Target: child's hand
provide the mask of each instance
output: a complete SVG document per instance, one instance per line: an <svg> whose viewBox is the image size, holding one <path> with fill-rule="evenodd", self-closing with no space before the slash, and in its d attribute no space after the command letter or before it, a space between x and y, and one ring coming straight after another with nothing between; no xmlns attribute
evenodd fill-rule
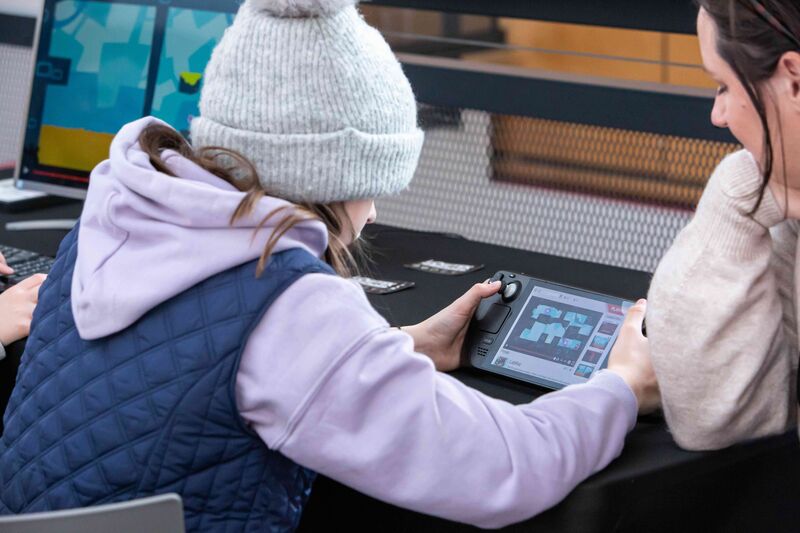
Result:
<svg viewBox="0 0 800 533"><path fill-rule="evenodd" d="M4 347L29 335L33 311L38 301L38 294L40 286L47 277L43 274L36 274L11 287L0 295L0 342Z"/></svg>
<svg viewBox="0 0 800 533"><path fill-rule="evenodd" d="M633 391L637 399L640 414L650 413L660 407L660 394L650 355L649 340L641 333L646 311L646 300L641 300L631 307L621 328L620 333L609 358L608 370L620 375Z"/></svg>
<svg viewBox="0 0 800 533"><path fill-rule="evenodd" d="M482 299L494 295L502 287L499 281L491 284L481 283L477 284L446 308L419 324L401 328L414 338L415 350L429 356L433 360L437 370L444 371L454 370L460 366L462 345L471 319Z"/></svg>

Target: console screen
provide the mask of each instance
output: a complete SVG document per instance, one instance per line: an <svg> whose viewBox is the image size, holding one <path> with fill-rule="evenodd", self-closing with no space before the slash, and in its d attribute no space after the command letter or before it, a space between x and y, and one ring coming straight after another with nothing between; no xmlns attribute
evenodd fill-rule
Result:
<svg viewBox="0 0 800 533"><path fill-rule="evenodd" d="M633 302L614 297L542 282L535 280L535 285L502 344L492 360L492 365L564 386L584 382L597 370L607 366L608 356L615 341L627 310L632 306Z"/></svg>

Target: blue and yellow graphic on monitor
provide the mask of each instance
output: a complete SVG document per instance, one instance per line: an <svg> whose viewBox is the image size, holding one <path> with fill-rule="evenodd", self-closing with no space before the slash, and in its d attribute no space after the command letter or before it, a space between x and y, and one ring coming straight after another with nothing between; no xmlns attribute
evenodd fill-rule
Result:
<svg viewBox="0 0 800 533"><path fill-rule="evenodd" d="M116 132L125 124L148 114L158 117L188 136L190 121L197 115L205 68L215 47L233 21L242 0L46 0L34 77L20 178L66 187L86 187L90 171L108 156L109 147Z"/></svg>
<svg viewBox="0 0 800 533"><path fill-rule="evenodd" d="M190 120L199 113L198 106L203 73L213 50L221 39L225 30L233 21L233 15L214 12L185 9L171 9L168 14L167 23L152 106L151 114L163 120L182 132L188 133Z"/></svg>
<svg viewBox="0 0 800 533"><path fill-rule="evenodd" d="M149 62L152 46L155 11L153 7L97 2L67 0L56 4L48 60L38 62L36 76L49 79L43 113L39 151L39 162L45 165L77 170L91 170L96 163L107 157L108 147L119 126L140 117L145 104Z"/></svg>

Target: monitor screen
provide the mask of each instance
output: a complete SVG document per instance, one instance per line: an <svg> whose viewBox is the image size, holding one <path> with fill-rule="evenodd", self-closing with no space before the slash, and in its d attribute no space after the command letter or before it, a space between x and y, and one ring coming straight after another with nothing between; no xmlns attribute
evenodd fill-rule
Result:
<svg viewBox="0 0 800 533"><path fill-rule="evenodd" d="M231 23L242 0L46 0L38 40L38 49L18 176L18 186L74 197L84 197L91 170L108 156L110 144L117 131L127 123L148 115L158 117L187 135L192 118L197 115L204 70L213 50Z"/></svg>

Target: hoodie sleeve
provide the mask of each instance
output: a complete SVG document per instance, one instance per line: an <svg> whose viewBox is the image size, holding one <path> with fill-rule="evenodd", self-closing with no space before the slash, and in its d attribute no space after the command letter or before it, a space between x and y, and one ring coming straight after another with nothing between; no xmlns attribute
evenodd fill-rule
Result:
<svg viewBox="0 0 800 533"><path fill-rule="evenodd" d="M604 467L622 451L625 435L635 424L637 407L635 396L620 377L604 370L589 382L551 393L529 404L517 406L485 395L436 370L430 358L414 352L411 336L389 328L356 285L335 276L309 274L296 282L274 302L246 345L237 377L237 400L241 414L271 449L277 450L294 461L364 493L402 507L482 527L499 527L529 518L558 503L583 479Z"/></svg>

